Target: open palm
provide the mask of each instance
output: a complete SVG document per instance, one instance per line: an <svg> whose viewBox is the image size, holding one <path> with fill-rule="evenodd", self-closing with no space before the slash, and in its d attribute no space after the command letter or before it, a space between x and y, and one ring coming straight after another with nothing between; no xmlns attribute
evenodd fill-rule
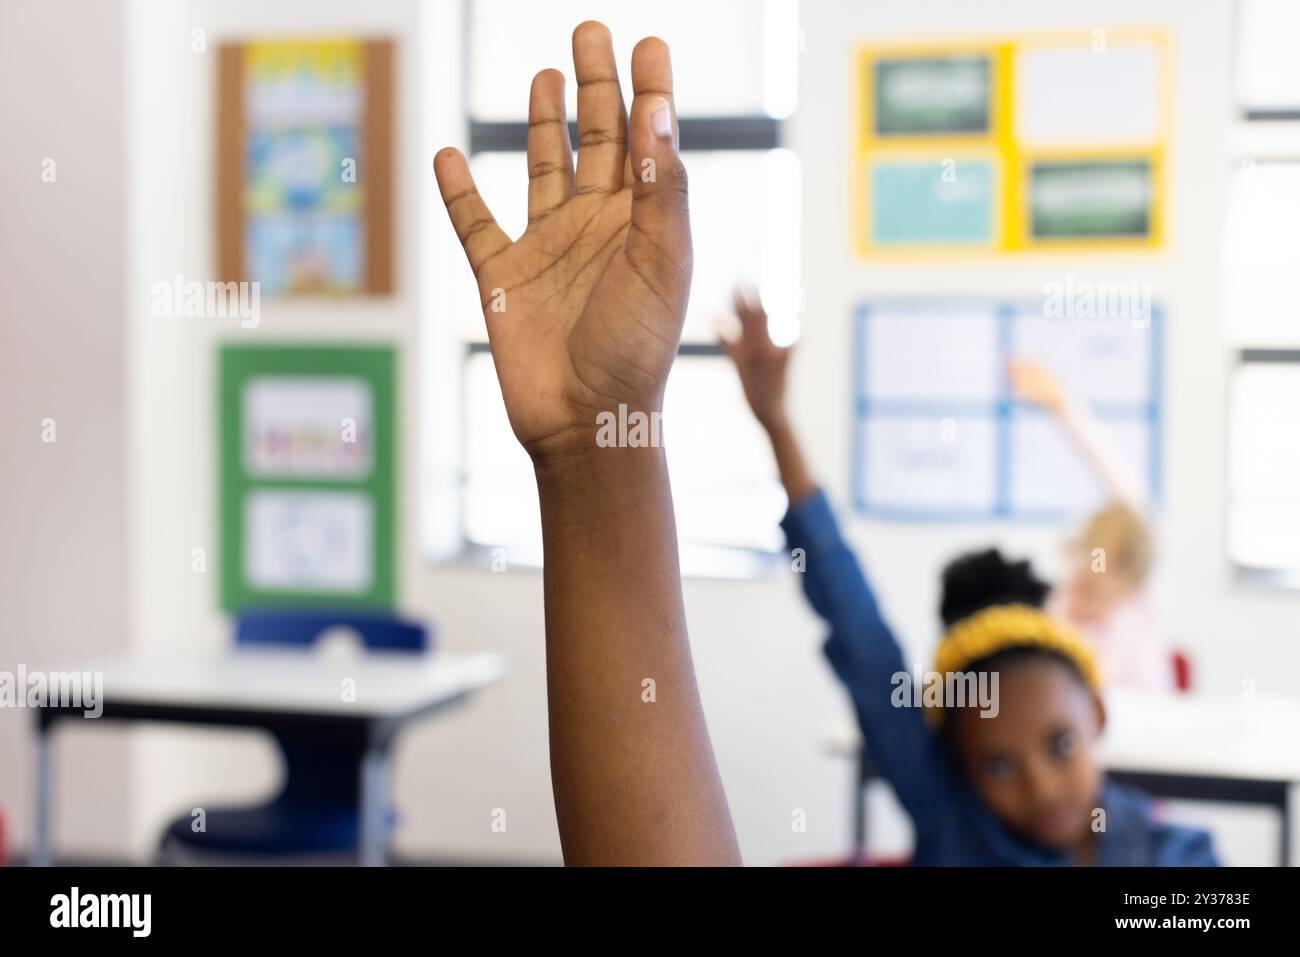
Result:
<svg viewBox="0 0 1300 957"><path fill-rule="evenodd" d="M434 157L440 191L477 281L493 355L511 425L519 441L535 456L595 444L598 415L624 404L631 410L658 411L680 335L689 289L692 262L685 173L677 153L669 51L661 40L650 38L639 42L632 55L633 100L630 121L624 109L609 32L602 24L587 21L573 32L573 56L578 85L579 150L575 175L565 114L563 74L545 69L533 79L529 108L528 161L528 227L515 243L498 226L475 187L463 155L449 148Z"/></svg>

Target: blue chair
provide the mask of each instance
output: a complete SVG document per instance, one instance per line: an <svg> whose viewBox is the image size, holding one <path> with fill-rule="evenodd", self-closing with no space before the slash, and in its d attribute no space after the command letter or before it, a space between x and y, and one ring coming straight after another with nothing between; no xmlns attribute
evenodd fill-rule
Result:
<svg viewBox="0 0 1300 957"><path fill-rule="evenodd" d="M165 858L171 849L253 858L281 858L356 851L360 829L358 768L364 744L323 734L319 728L284 726L272 730L283 756L286 772L285 786L271 802L251 807L210 809L205 812L205 830L195 832L191 816L179 817L166 828L161 845ZM425 627L419 624L373 613L312 611L258 611L239 615L234 642L239 647L309 648L327 629L344 628L357 632L367 650L422 652L430 645Z"/></svg>

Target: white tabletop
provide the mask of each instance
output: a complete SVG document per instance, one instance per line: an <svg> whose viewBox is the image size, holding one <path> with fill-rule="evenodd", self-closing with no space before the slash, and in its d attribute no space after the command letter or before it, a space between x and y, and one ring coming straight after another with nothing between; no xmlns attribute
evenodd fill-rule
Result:
<svg viewBox="0 0 1300 957"><path fill-rule="evenodd" d="M1107 697L1108 726L1102 741L1102 757L1109 769L1262 780L1300 781L1300 699L1262 696L1250 701L1241 696L1195 695L1156 695L1115 691Z"/></svg>
<svg viewBox="0 0 1300 957"><path fill-rule="evenodd" d="M345 717L394 718L414 714L501 680L505 673L505 660L498 654L455 655L444 653L368 652L341 656L316 652L244 649L211 655L163 656L136 654L90 662L79 670L104 672L103 699L106 704L139 704L166 707L305 713Z"/></svg>
<svg viewBox="0 0 1300 957"><path fill-rule="evenodd" d="M1112 770L1260 780L1300 781L1300 699L1262 696L1250 701L1238 696L1192 695L1159 695L1115 690L1106 696L1107 724L1102 740L1102 761ZM835 754L856 754L861 741L856 725L846 722L829 728L824 741L826 748Z"/></svg>

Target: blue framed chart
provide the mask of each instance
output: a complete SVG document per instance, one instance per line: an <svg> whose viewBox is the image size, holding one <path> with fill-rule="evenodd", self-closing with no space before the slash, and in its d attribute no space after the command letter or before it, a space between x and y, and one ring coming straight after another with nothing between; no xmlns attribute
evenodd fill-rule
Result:
<svg viewBox="0 0 1300 957"><path fill-rule="evenodd" d="M1109 309L1099 318L1046 308L1043 301L952 300L864 302L854 313L851 486L854 505L861 514L892 520L951 522L1000 520L1059 523L1101 504L1105 492L1058 422L1014 395L1005 370L1012 357L1046 366L1061 383L1069 396L1091 412L1107 444L1145 480L1150 500L1159 498L1161 479L1161 311L1148 303L1135 311Z"/></svg>

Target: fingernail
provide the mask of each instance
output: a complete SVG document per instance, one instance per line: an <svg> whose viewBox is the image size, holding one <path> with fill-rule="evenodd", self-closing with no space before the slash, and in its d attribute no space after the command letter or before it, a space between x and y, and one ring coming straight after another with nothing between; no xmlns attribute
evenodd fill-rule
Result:
<svg viewBox="0 0 1300 957"><path fill-rule="evenodd" d="M651 117L652 128L656 136L663 138L668 138L672 136L672 123L671 108L666 100L659 99L653 109Z"/></svg>

